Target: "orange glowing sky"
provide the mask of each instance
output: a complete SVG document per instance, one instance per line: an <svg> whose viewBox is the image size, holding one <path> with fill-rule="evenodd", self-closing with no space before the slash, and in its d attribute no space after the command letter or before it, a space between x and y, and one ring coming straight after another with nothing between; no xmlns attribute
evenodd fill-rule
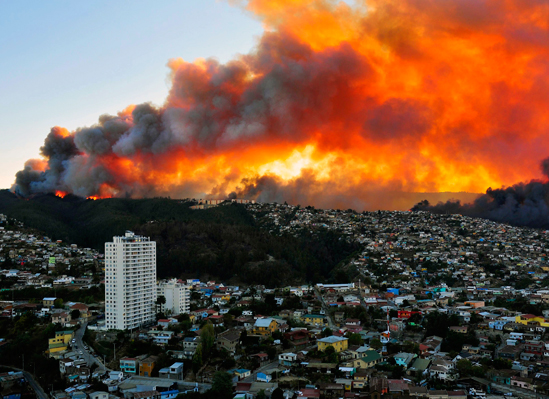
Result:
<svg viewBox="0 0 549 399"><path fill-rule="evenodd" d="M55 170L54 177L28 185L29 192L44 191L53 180L53 189L89 197L170 195L174 197L223 197L234 191L239 197L368 209L408 207L395 199L399 192L482 192L489 188L541 177L537 164L549 154L544 144L549 136L549 2L532 0L365 0L352 6L344 2L321 0L253 0L233 2L261 20L266 30L254 50L223 65L213 59L189 61L170 59L172 88L163 108L145 110L131 105L112 120L101 120L96 126L69 133L61 129L49 134L57 141L72 140L77 148L62 162L46 165L28 166L28 172Z"/></svg>

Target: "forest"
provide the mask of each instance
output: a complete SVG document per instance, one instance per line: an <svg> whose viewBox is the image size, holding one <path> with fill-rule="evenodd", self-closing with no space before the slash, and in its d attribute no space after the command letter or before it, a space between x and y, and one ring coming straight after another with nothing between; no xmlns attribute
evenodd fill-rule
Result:
<svg viewBox="0 0 549 399"><path fill-rule="evenodd" d="M191 210L192 201L165 198L88 200L69 195L63 198L50 194L36 196L30 199L21 199L4 189L0 194L0 212L5 214L45 233L52 239L94 248L102 251L104 243L128 230L147 236L157 243L157 278L198 278L219 279L233 283L260 284L272 287L288 284L303 284L330 281L344 282L350 279L344 270L336 266L344 263L360 249L358 244L347 240L334 231L303 232L298 235L272 235L258 224L244 205L231 204L203 210Z"/></svg>

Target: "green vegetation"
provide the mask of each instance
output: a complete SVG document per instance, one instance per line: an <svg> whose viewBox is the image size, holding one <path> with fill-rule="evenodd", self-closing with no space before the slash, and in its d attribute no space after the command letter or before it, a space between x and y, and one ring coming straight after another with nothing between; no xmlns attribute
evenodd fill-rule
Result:
<svg viewBox="0 0 549 399"><path fill-rule="evenodd" d="M11 366L24 369L35 375L35 378L40 385L46 389L53 387L55 389L63 388L64 384L59 372L58 360L44 356L43 354L48 348L48 338L55 338L55 332L63 329L60 325L48 324L41 324L40 319L30 312L13 318L0 318L0 336L6 339L8 343L0 348L0 363L5 366Z"/></svg>
<svg viewBox="0 0 549 399"><path fill-rule="evenodd" d="M18 220L26 225L43 231L53 239L59 239L84 247L103 248L104 242L112 240L113 236L123 234L127 229L149 237L157 242L158 262L158 277L191 277L214 278L250 284L257 283L271 287L294 283L326 281L341 279L341 270L337 266L341 264L359 249L359 244L347 241L341 234L328 230L315 233L303 231L297 236L289 235L272 235L256 221L243 205L231 204L198 211L190 210L191 202L174 200L167 198L86 200L72 196L62 199L52 195L39 195L29 200L20 199L6 190L0 192L0 212Z"/></svg>

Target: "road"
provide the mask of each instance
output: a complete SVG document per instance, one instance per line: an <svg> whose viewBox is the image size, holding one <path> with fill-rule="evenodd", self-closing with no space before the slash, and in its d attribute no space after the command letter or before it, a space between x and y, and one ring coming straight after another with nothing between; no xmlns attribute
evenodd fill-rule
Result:
<svg viewBox="0 0 549 399"><path fill-rule="evenodd" d="M48 397L42 388L34 379L31 374L23 370L23 374L25 378L29 383L31 387L32 387L36 394L39 399L48 399Z"/></svg>
<svg viewBox="0 0 549 399"><path fill-rule="evenodd" d="M508 385L501 384L492 382L491 384L492 391L496 390L500 391L504 393L512 392L514 397L505 397L511 399L511 398L528 399L547 399L548 397L539 393L532 391Z"/></svg>
<svg viewBox="0 0 549 399"><path fill-rule="evenodd" d="M87 362L88 366L95 364L102 370L106 369L108 371L113 371L104 367L102 360L92 355L89 351L85 349L83 339L83 337L87 327L87 322L81 325L81 326L75 333L76 346L77 346L76 352ZM82 351L82 354L79 352Z"/></svg>
<svg viewBox="0 0 549 399"><path fill-rule="evenodd" d="M333 331L337 329L339 329L338 328L333 321L331 317L331 315L329 311L329 308L325 302L324 298L321 294L315 286L314 291L317 298L321 303L323 309L325 313L326 318L328 321L329 328Z"/></svg>
<svg viewBox="0 0 549 399"><path fill-rule="evenodd" d="M43 388L35 381L32 375L28 372L18 368L11 366L7 366L1 365L1 366L15 370L24 372L23 373L23 375L25 379L33 389L37 395L38 399L48 399L48 395L44 392Z"/></svg>

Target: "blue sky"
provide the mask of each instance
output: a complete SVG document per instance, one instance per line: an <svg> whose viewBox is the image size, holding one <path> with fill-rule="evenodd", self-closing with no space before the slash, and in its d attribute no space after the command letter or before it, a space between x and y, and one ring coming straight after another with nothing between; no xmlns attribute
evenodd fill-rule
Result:
<svg viewBox="0 0 549 399"><path fill-rule="evenodd" d="M15 173L22 168L26 159L38 157L39 149L51 127L58 125L70 129L95 123L99 115L106 113L113 114L129 105L149 101L161 105L169 89L167 61L171 58L181 57L189 62L197 58L215 57L223 63L239 53L247 53L254 45L262 32L261 23L239 9L216 0L98 1L41 0L18 2L0 1L0 188L9 188L13 182Z"/></svg>

